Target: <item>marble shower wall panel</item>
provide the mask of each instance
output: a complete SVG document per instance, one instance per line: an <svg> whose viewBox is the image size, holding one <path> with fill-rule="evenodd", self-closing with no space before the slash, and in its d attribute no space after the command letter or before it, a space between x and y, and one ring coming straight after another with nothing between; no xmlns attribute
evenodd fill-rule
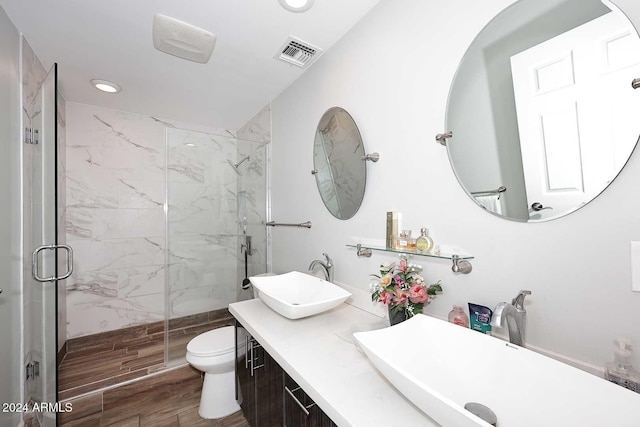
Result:
<svg viewBox="0 0 640 427"><path fill-rule="evenodd" d="M239 177L238 190L246 199L247 221L247 235L252 236L252 253L248 260L248 272L249 276L267 272L267 247L268 231L265 225L267 221L267 174L269 147L271 140L271 112L270 105L267 105L238 131L238 158L242 160L247 154L251 157L248 165L244 164L243 175ZM244 276L244 255L238 251L237 283L241 283ZM238 285L237 290L237 300L252 298L250 292L244 291ZM242 223L238 222L239 245L244 242Z"/></svg>
<svg viewBox="0 0 640 427"><path fill-rule="evenodd" d="M67 337L72 338L163 319L164 303L164 162L164 123L148 116L68 102L67 107L66 185L67 191L67 212L66 228L67 240L75 251L75 272L68 282Z"/></svg>
<svg viewBox="0 0 640 427"><path fill-rule="evenodd" d="M238 250L236 239L237 227L236 216L238 175L231 165L236 163L236 138L229 136L222 136L171 128L167 128L168 151L167 172L168 196L168 212L169 316L173 318L224 308L236 299L236 264L235 255Z"/></svg>

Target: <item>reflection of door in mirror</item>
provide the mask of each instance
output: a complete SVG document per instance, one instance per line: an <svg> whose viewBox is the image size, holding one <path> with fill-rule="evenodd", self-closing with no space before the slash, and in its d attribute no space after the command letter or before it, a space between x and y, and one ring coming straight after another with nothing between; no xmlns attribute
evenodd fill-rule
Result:
<svg viewBox="0 0 640 427"><path fill-rule="evenodd" d="M556 216L560 212L569 212L588 202L601 192L626 162L638 139L633 113L640 109L640 96L633 91L630 82L640 74L640 40L635 32L612 12L513 56L511 62L518 123L528 204L540 203L549 209L537 211L530 209L530 220L534 221Z"/></svg>

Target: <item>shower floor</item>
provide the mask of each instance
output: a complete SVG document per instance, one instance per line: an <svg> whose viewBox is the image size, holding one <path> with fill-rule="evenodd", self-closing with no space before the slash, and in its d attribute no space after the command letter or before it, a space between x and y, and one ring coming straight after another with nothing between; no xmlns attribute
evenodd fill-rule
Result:
<svg viewBox="0 0 640 427"><path fill-rule="evenodd" d="M58 381L59 399L64 400L131 380L141 378L151 373L164 369L164 321L147 324L68 340L62 352L63 356L58 369ZM234 324L233 318L226 308L220 310L169 320L169 366L185 363L186 345L194 336L212 329Z"/></svg>

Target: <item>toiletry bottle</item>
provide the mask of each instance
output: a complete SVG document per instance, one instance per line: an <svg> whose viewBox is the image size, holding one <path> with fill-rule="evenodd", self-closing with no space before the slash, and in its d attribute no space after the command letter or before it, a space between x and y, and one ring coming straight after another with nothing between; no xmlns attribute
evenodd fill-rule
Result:
<svg viewBox="0 0 640 427"><path fill-rule="evenodd" d="M411 230L402 230L397 240L398 244L396 249L403 250L409 250L409 246L411 237Z"/></svg>
<svg viewBox="0 0 640 427"><path fill-rule="evenodd" d="M478 304L468 303L471 329L481 332L485 334L491 335L492 326L491 325L491 320L493 312L490 308Z"/></svg>
<svg viewBox="0 0 640 427"><path fill-rule="evenodd" d="M410 230L406 230L407 243L407 247L406 249L410 251L415 251L416 249L416 238L412 237L412 231Z"/></svg>
<svg viewBox="0 0 640 427"><path fill-rule="evenodd" d="M605 379L640 394L640 372L634 369L631 364L632 348L631 341L627 338L619 337L614 340L614 362L606 364Z"/></svg>
<svg viewBox="0 0 640 427"><path fill-rule="evenodd" d="M416 241L416 245L417 249L421 252L430 253L433 248L434 244L433 239L429 235L429 230L426 228L421 228L421 234Z"/></svg>
<svg viewBox="0 0 640 427"><path fill-rule="evenodd" d="M400 213L396 212L387 212L387 219L386 242L386 249L395 249L397 245L397 240L399 228Z"/></svg>
<svg viewBox="0 0 640 427"><path fill-rule="evenodd" d="M454 305L452 310L448 313L448 321L457 325L466 327L467 329L469 326L469 318L464 311L463 307L456 305Z"/></svg>

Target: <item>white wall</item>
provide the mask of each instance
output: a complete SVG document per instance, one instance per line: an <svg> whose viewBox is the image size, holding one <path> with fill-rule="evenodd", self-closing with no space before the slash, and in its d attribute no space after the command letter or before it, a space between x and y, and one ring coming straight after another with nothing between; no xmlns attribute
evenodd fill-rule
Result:
<svg viewBox="0 0 640 427"><path fill-rule="evenodd" d="M618 334L630 336L636 345L635 364L640 367L640 294L630 292L629 240L640 240L640 193L640 153L636 152L618 178L601 196L576 213L548 223L530 224L502 220L478 208L460 187L450 167L445 149L434 141L434 135L444 130L445 108L449 87L460 59L477 32L511 0L480 2L473 0L436 1L432 0L383 1L300 79L273 101L272 220L287 222L313 221L312 230L277 228L273 230L273 269L277 272L305 268L325 251L335 259L335 280L368 290L369 274L376 272L378 264L396 259L390 255L376 254L370 259L360 259L344 246L352 238L385 238L385 212L395 210L403 212L405 228L429 227L437 243L458 245L475 256L471 275L452 275L449 262L419 259L429 281L443 280L444 292L427 310L443 317L453 305L474 302L493 307L499 301L510 300L522 288L533 292L526 305L528 312L528 342L536 346L600 366L610 359L611 339ZM376 164L369 164L367 189L361 210L350 221L338 221L326 211L319 196L311 172L314 129L324 110L337 104L351 113L362 132L367 152L379 151L382 159ZM618 4L640 25L640 7L635 0L618 0Z"/></svg>
<svg viewBox="0 0 640 427"><path fill-rule="evenodd" d="M0 383L0 403L22 402L21 387L22 368L21 335L22 328L21 315L22 296L20 274L20 238L21 231L20 225L21 208L20 193L21 189L20 168L21 163L20 154L20 135L19 32L0 7L0 145L4 154L0 157L0 233L0 288L4 290L0 296L0 340L2 344L0 352ZM20 414L0 412L0 425L17 425Z"/></svg>

